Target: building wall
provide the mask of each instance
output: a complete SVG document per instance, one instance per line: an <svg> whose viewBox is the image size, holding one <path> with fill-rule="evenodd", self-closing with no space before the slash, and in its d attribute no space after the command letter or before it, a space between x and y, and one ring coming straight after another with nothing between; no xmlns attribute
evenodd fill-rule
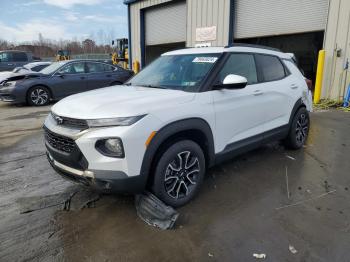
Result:
<svg viewBox="0 0 350 262"><path fill-rule="evenodd" d="M131 4L130 7L131 37L131 43L130 50L131 48L133 62L137 60L137 61L141 61L140 34L140 11L141 9L164 3L166 2L170 2L172 0L143 0L145 1L141 1Z"/></svg>
<svg viewBox="0 0 350 262"><path fill-rule="evenodd" d="M224 46L228 44L228 38L230 10L230 0L187 0L187 15L186 34L187 38L186 45L188 47L194 47L196 43L201 43L196 41L196 28L216 26L217 30L216 34L217 36L215 41L205 41L206 43L210 42L212 46ZM173 0L146 0L142 1L139 1L130 5L131 39L131 44L130 48L132 53L132 57L133 61L141 61L140 34L140 10L149 7L167 2L171 2Z"/></svg>
<svg viewBox="0 0 350 262"><path fill-rule="evenodd" d="M206 42L210 42L212 46L226 46L228 43L228 38L230 10L230 0L187 0L187 47L194 47L196 43L201 43L196 41L196 28L216 26L217 30L217 36L215 41L204 41Z"/></svg>
<svg viewBox="0 0 350 262"><path fill-rule="evenodd" d="M348 58L350 59L350 0L331 0L330 2L328 19L325 36L324 48L326 52L325 59L324 76L322 90L322 98L328 98L338 100L342 100L346 89L350 82L350 71L343 68ZM337 50L341 50L340 57L337 57Z"/></svg>

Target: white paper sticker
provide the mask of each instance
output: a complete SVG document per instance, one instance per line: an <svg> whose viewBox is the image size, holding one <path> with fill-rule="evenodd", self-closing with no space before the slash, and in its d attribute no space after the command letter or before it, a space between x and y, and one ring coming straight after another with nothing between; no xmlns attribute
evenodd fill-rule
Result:
<svg viewBox="0 0 350 262"><path fill-rule="evenodd" d="M216 57L197 57L191 62L196 63L214 63L216 62L218 58Z"/></svg>

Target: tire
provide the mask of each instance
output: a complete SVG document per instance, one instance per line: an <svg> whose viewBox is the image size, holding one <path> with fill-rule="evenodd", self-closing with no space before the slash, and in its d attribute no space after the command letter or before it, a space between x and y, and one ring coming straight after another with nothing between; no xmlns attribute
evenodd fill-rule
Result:
<svg viewBox="0 0 350 262"><path fill-rule="evenodd" d="M42 106L46 105L50 102L51 96L50 92L47 87L41 86L35 86L30 89L27 94L27 101L29 105L34 106Z"/></svg>
<svg viewBox="0 0 350 262"><path fill-rule="evenodd" d="M182 140L168 147L159 159L156 165L152 188L153 193L166 204L175 207L181 206L192 200L198 192L204 178L206 166L205 163L205 158L202 150L198 144L190 140Z"/></svg>
<svg viewBox="0 0 350 262"><path fill-rule="evenodd" d="M291 149L300 149L305 143L307 139L309 131L310 124L310 120L308 110L307 112L306 108L302 107L296 113L293 118L292 124L290 128L289 133L287 137L284 142L287 147Z"/></svg>

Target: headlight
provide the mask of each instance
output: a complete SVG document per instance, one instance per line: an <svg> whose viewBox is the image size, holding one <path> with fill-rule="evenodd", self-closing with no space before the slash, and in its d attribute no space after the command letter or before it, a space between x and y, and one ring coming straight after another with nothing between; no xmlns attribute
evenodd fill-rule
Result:
<svg viewBox="0 0 350 262"><path fill-rule="evenodd" d="M5 82L4 81L3 86L7 87L10 86L14 86L16 83L16 81L7 81L9 82Z"/></svg>
<svg viewBox="0 0 350 262"><path fill-rule="evenodd" d="M109 138L105 139L102 139L97 141L95 146L97 150L98 151L102 154L106 156L112 157L123 158L125 157L124 151L123 144L120 138Z"/></svg>
<svg viewBox="0 0 350 262"><path fill-rule="evenodd" d="M142 116L123 117L115 118L95 119L87 120L87 123L89 127L100 127L119 126L127 126L131 125L135 123L144 117L146 115L140 115Z"/></svg>

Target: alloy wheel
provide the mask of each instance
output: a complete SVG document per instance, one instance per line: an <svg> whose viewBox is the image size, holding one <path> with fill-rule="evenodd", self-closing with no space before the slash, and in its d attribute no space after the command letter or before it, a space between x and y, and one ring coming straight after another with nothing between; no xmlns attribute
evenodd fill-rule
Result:
<svg viewBox="0 0 350 262"><path fill-rule="evenodd" d="M197 182L199 178L200 166L199 162L198 157L189 151L184 151L177 154L173 161L169 163L166 169L165 173L164 184L167 194L171 197L175 199L180 199L185 197L189 194L196 188Z"/></svg>
<svg viewBox="0 0 350 262"><path fill-rule="evenodd" d="M296 124L296 139L298 143L303 144L306 140L308 134L309 122L308 117L305 115L307 114L300 114Z"/></svg>
<svg viewBox="0 0 350 262"><path fill-rule="evenodd" d="M47 103L49 97L48 93L44 90L40 88L35 88L31 93L30 97L32 102L36 105L43 105Z"/></svg>

